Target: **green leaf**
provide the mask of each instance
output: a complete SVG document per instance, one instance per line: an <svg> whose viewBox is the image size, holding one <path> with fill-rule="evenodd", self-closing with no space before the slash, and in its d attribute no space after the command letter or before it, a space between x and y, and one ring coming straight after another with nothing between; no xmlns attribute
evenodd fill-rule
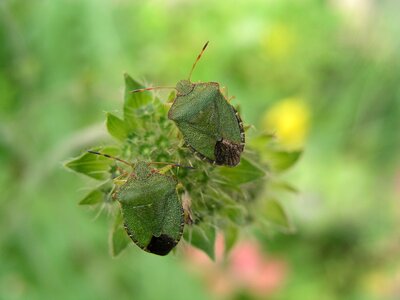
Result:
<svg viewBox="0 0 400 300"><path fill-rule="evenodd" d="M129 245L130 241L125 230L122 226L119 227L114 229L112 233L111 249L111 253L113 257L117 256Z"/></svg>
<svg viewBox="0 0 400 300"><path fill-rule="evenodd" d="M104 193L101 191L97 189L96 189L94 190L93 190L84 197L79 203L79 205L94 205L100 203L104 201Z"/></svg>
<svg viewBox="0 0 400 300"><path fill-rule="evenodd" d="M278 181L280 182L276 182L272 183L272 187L277 189L284 190L284 191L296 194L300 193L299 192L299 191L296 187L289 183L284 181Z"/></svg>
<svg viewBox="0 0 400 300"><path fill-rule="evenodd" d="M111 136L112 136L118 140L123 141L125 140L127 136L127 132L125 122L116 116L110 113L107 113L106 120L106 125L107 129Z"/></svg>
<svg viewBox="0 0 400 300"><path fill-rule="evenodd" d="M215 241L216 235L215 228L210 225L204 224L206 223L201 223L201 224L190 227L190 229L186 231L184 236L185 240L189 242L193 246L203 251L213 260L215 259Z"/></svg>
<svg viewBox="0 0 400 300"><path fill-rule="evenodd" d="M86 152L80 156L71 160L65 164L65 168L66 167L74 171L88 176L95 179L100 180L104 180L110 177L109 171L110 167L114 162L113 160L102 156L96 155ZM98 148L93 150L112 155L118 155L119 152L118 148L112 147L106 147L102 148Z"/></svg>
<svg viewBox="0 0 400 300"><path fill-rule="evenodd" d="M261 134L252 138L249 142L252 148L256 148L258 150L262 152L265 151L270 144L276 141L276 137L274 134L268 133L265 133Z"/></svg>
<svg viewBox="0 0 400 300"><path fill-rule="evenodd" d="M269 222L284 228L287 229L291 229L290 223L288 219L287 215L282 206L279 202L273 199L268 199L265 204L263 210L263 215Z"/></svg>
<svg viewBox="0 0 400 300"><path fill-rule="evenodd" d="M239 185L253 181L261 178L265 176L265 172L254 164L245 158L243 156L239 165L234 168L226 167L220 167L216 172L226 180L226 182L233 186Z"/></svg>
<svg viewBox="0 0 400 300"><path fill-rule="evenodd" d="M230 224L226 227L225 227L223 231L224 235L224 243L225 241L224 252L227 256L232 249L238 239L239 235L239 231L238 227L232 224Z"/></svg>
<svg viewBox="0 0 400 300"><path fill-rule="evenodd" d="M118 256L130 243L131 242L124 228L123 227L123 219L121 213L119 213L116 217L111 233L110 246L111 255L114 257Z"/></svg>
<svg viewBox="0 0 400 300"><path fill-rule="evenodd" d="M268 151L264 153L265 157L268 161L270 168L274 171L280 172L288 169L296 163L300 157L302 153L302 151Z"/></svg>
<svg viewBox="0 0 400 300"><path fill-rule="evenodd" d="M246 222L246 218L248 215L246 210L243 206L239 205L236 205L232 206L225 206L222 211L221 214L227 217L234 223L238 225L244 225Z"/></svg>
<svg viewBox="0 0 400 300"><path fill-rule="evenodd" d="M129 129L134 129L136 126L136 110L152 101L152 96L150 92L142 92L132 93L133 90L144 88L145 87L133 79L128 74L124 74L125 80L124 108L124 119Z"/></svg>
<svg viewBox="0 0 400 300"><path fill-rule="evenodd" d="M176 93L177 92L173 91L168 95L167 101L165 102L169 103L173 103L176 97Z"/></svg>
<svg viewBox="0 0 400 300"><path fill-rule="evenodd" d="M108 180L108 181L100 185L87 194L79 203L79 205L97 205L95 204L106 202L111 191L113 186L113 182L112 180Z"/></svg>

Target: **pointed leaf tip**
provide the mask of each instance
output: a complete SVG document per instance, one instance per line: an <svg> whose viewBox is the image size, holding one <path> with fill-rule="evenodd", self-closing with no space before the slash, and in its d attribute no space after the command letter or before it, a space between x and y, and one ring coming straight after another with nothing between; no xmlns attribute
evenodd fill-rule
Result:
<svg viewBox="0 0 400 300"><path fill-rule="evenodd" d="M137 116L136 113L138 109L152 101L152 96L150 92L145 92L131 93L132 90L135 90L145 88L143 85L133 79L129 74L125 74L125 82L124 105L124 109L123 107L124 115L124 120L127 125L129 129L134 129L136 126L136 120Z"/></svg>
<svg viewBox="0 0 400 300"><path fill-rule="evenodd" d="M215 261L215 243L216 235L215 228L210 225L207 225L203 223L192 227L186 231L184 236L186 241L188 241L193 246L203 251L209 256L211 260Z"/></svg>
<svg viewBox="0 0 400 300"><path fill-rule="evenodd" d="M123 217L120 211L119 211L115 218L114 222L110 236L110 250L111 254L113 257L117 257L130 243L131 242L124 228L123 227Z"/></svg>
<svg viewBox="0 0 400 300"><path fill-rule="evenodd" d="M107 113L106 118L106 126L109 133L109 134L115 138L120 141L124 141L125 140L127 136L127 132L126 125L124 121L113 114L111 113Z"/></svg>

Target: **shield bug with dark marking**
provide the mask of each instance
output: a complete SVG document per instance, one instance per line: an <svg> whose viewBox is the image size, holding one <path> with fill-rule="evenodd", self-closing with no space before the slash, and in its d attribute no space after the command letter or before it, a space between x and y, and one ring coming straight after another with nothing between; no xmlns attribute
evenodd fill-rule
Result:
<svg viewBox="0 0 400 300"><path fill-rule="evenodd" d="M165 164L177 167L182 167L181 165L175 164L151 162L149 163L141 161L134 164L116 157L94 151L87 151L93 154L100 155L119 161L132 167L133 171L130 173L126 172L120 176L127 176L125 183L117 187L112 197L119 202L123 217L125 230L134 243L142 249L151 253L163 256L168 254L179 242L183 233L184 225L184 212L176 190L177 182L175 178L161 173L156 169L150 168L150 164Z"/></svg>
<svg viewBox="0 0 400 300"><path fill-rule="evenodd" d="M192 73L205 50L209 42L207 42L198 56L192 67L187 80L180 80L174 88L177 90L177 94L168 113L168 118L174 121L176 125L182 134L185 142L193 152L203 160L216 165L236 166L240 161L240 157L245 145L245 135L243 127L243 123L237 111L224 96L220 89L219 83L215 82L204 82L194 83L190 81ZM157 89L163 87L153 87L151 88L139 89L131 92L139 92L147 90Z"/></svg>

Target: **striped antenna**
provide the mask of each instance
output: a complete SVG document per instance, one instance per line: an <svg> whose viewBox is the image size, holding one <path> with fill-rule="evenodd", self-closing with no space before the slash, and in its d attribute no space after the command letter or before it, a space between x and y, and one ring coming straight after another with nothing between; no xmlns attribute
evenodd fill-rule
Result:
<svg viewBox="0 0 400 300"><path fill-rule="evenodd" d="M122 159L116 157L111 155L98 152L90 150L86 151L92 154L103 156L107 158L113 159L119 161L132 167L134 167L134 164ZM149 165L152 164L160 164L169 165L173 167L178 167L190 169L194 169L194 167L190 166L185 166L178 164L171 163L165 162L150 162Z"/></svg>
<svg viewBox="0 0 400 300"><path fill-rule="evenodd" d="M131 163L122 159L112 156L111 155L98 152L94 151L88 150L89 153L97 155L103 156L107 158L113 159L123 163L132 167L135 165Z"/></svg>
<svg viewBox="0 0 400 300"><path fill-rule="evenodd" d="M209 43L209 41L207 41L205 45L203 47L201 51L193 65L191 71L190 71L188 80L190 81L193 70L194 70L197 63L200 59L203 54Z"/></svg>
<svg viewBox="0 0 400 300"><path fill-rule="evenodd" d="M143 88L130 91L130 93L135 93L140 92L153 90L160 89L176 89L176 87L160 86L156 87Z"/></svg>

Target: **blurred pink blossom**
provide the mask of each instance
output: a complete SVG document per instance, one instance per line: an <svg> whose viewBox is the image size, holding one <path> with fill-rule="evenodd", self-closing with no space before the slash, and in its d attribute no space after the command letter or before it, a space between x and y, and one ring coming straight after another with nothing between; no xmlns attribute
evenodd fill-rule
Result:
<svg viewBox="0 0 400 300"><path fill-rule="evenodd" d="M239 241L229 255L225 259L224 254L224 240L222 235L217 235L215 250L216 258L215 262L211 261L205 253L193 247L189 246L185 249L185 255L188 261L188 267L194 271L199 273L207 283L212 291L220 296L228 296L240 291L244 290L255 296L263 296L271 294L277 291L283 285L287 272L287 267L285 261L272 257L267 257L262 251L259 244L255 241L247 240Z"/></svg>

